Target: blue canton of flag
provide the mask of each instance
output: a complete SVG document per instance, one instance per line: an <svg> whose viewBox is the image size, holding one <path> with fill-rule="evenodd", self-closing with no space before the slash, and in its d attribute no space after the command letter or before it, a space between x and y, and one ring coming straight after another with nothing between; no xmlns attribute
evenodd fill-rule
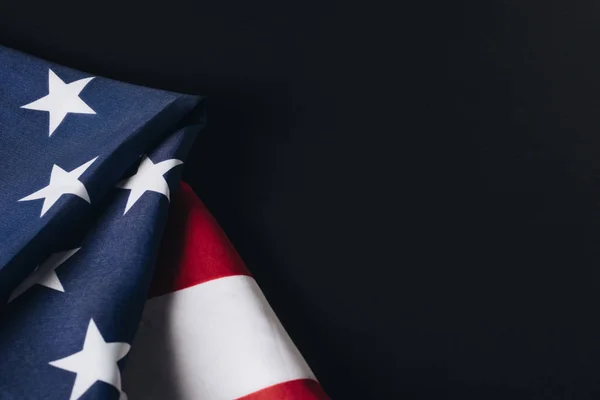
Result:
<svg viewBox="0 0 600 400"><path fill-rule="evenodd" d="M3 305L0 328L0 399L126 399L121 387L121 372L140 319L153 271L153 265L166 217L171 191L176 188L188 152L196 134L204 124L203 98L140 87L90 75L0 47L0 183L0 298Z"/></svg>

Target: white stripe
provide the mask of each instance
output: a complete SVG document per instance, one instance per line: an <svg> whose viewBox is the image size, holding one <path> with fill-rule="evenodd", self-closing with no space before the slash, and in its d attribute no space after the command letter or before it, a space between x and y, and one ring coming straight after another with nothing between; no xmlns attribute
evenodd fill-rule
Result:
<svg viewBox="0 0 600 400"><path fill-rule="evenodd" d="M275 315L253 278L246 276L232 276L214 280L152 299L147 301L140 326L128 358L124 375L123 385L131 400L149 399L231 400L285 381L315 377Z"/></svg>

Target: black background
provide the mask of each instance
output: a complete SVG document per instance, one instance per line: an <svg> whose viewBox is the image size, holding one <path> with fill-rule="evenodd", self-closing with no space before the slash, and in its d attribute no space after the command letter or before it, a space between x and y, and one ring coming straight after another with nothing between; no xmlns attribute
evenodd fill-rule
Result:
<svg viewBox="0 0 600 400"><path fill-rule="evenodd" d="M600 396L600 71L600 6L595 2L524 1L400 4L394 10L377 4L310 0L299 2L225 0L214 2L176 0L159 4L120 2L0 2L0 43L89 72L139 84L209 96L209 127L202 133L187 164L185 176L222 225L262 287L281 320L330 395L336 399L421 399L592 398Z"/></svg>

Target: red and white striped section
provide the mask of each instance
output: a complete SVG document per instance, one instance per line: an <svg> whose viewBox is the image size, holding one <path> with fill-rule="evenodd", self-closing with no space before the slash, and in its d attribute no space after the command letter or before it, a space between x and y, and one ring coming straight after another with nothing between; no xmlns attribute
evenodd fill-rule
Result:
<svg viewBox="0 0 600 400"><path fill-rule="evenodd" d="M289 337L235 250L216 222L189 186L182 184L179 191L173 199L150 295L144 310L142 320L127 361L123 383L130 399L257 400L304 400L329 399L315 378L309 367Z"/></svg>

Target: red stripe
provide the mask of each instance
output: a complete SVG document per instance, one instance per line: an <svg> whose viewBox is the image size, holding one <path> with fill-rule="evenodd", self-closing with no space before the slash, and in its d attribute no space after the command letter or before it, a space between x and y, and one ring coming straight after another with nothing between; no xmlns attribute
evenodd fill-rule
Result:
<svg viewBox="0 0 600 400"><path fill-rule="evenodd" d="M310 379L300 379L271 386L240 398L237 400L328 400L330 399L324 391L319 383Z"/></svg>
<svg viewBox="0 0 600 400"><path fill-rule="evenodd" d="M168 220L159 252L156 270L148 297L154 297L189 287L218 278L235 275L250 275L242 260L220 227L188 184L181 182L179 190L172 196Z"/></svg>

